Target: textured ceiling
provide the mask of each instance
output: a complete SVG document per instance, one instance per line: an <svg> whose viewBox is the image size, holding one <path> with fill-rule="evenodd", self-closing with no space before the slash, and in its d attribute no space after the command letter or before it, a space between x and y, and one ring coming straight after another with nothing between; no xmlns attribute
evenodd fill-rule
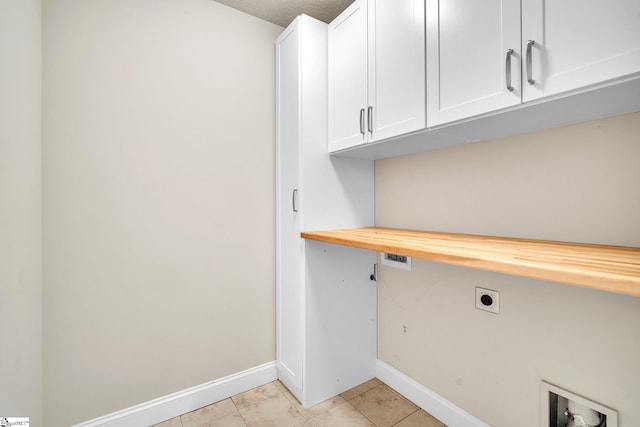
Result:
<svg viewBox="0 0 640 427"><path fill-rule="evenodd" d="M297 16L301 14L305 14L324 22L328 23L355 0L215 0L220 3L247 13L278 25L285 27Z"/></svg>

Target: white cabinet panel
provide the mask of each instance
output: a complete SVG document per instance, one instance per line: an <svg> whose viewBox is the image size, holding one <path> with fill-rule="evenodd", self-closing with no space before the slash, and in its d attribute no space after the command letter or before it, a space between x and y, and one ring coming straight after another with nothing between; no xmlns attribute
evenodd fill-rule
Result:
<svg viewBox="0 0 640 427"><path fill-rule="evenodd" d="M377 293L376 282L369 279L376 256L375 252L319 242L306 241L307 265L307 291L310 301L307 311L306 334L316 338L307 344L308 356L307 363L316 369L309 369L307 377L308 381L317 386L309 390L306 396L310 402L320 402L328 399L375 376L377 348Z"/></svg>
<svg viewBox="0 0 640 427"><path fill-rule="evenodd" d="M522 40L524 59L526 64L526 47L529 40L534 41L531 51L531 74L524 77L535 81L532 85L525 81L523 98L525 102L534 99L585 87L640 72L640 2L636 0L570 0L558 1L536 0L522 0L523 13L522 28Z"/></svg>
<svg viewBox="0 0 640 427"><path fill-rule="evenodd" d="M425 21L424 0L357 0L329 25L329 151L334 152L365 143L378 141L425 128Z"/></svg>
<svg viewBox="0 0 640 427"><path fill-rule="evenodd" d="M425 16L424 0L377 0L369 2L369 29L369 104L371 112L369 127L374 131L369 135L370 142L377 141L425 128Z"/></svg>
<svg viewBox="0 0 640 427"><path fill-rule="evenodd" d="M329 25L329 33L328 37L329 79L328 85L329 95L329 150L333 151L365 142L366 135L365 130L364 116L368 101L367 90L367 1L356 1Z"/></svg>
<svg viewBox="0 0 640 427"><path fill-rule="evenodd" d="M299 57L300 31L297 26L285 31L276 44L276 61L278 70L276 85L279 96L277 100L277 109L278 161L278 224L277 243L278 249L277 266L279 287L278 292L278 307L287 307L287 310L278 310L277 324L280 330L277 339L277 358L279 370L298 388L302 388L302 329L303 325L300 321L302 315L303 247L299 237L300 230L300 215L294 203L298 203L299 159L298 143L300 126L297 119L299 111Z"/></svg>
<svg viewBox="0 0 640 427"><path fill-rule="evenodd" d="M513 106L536 99L603 84L616 79L640 73L640 2L636 0L570 0L564 1L524 0L520 2L501 0L478 2L471 0L427 0L427 84L428 88L427 123L431 127Z"/></svg>
<svg viewBox="0 0 640 427"><path fill-rule="evenodd" d="M427 62L428 106L427 119L428 127L449 122L520 103L520 3L509 0L495 0L479 2L472 0L427 0ZM509 91L508 78L513 89ZM512 50L509 59L506 52Z"/></svg>

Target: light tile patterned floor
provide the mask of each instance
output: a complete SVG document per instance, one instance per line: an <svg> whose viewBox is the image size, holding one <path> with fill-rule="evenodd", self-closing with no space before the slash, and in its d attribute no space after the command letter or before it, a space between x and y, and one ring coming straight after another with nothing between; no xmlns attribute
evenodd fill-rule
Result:
<svg viewBox="0 0 640 427"><path fill-rule="evenodd" d="M447 427L437 420L401 396L379 380L373 379L309 409L304 409L296 399L278 380L156 425L155 427L377 427Z"/></svg>

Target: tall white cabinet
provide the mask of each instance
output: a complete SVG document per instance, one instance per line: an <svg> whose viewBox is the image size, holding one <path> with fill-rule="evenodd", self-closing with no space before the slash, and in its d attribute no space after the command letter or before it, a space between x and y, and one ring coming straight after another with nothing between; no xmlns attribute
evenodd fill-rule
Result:
<svg viewBox="0 0 640 427"><path fill-rule="evenodd" d="M374 268L375 253L316 242L305 242L300 236L300 231L369 226L374 224L373 161L330 157L327 153L327 25L302 14L276 40L276 173L277 209L276 240L277 326L277 366L279 378L306 407L317 404L375 376L376 338L376 286L370 278Z"/></svg>
<svg viewBox="0 0 640 427"><path fill-rule="evenodd" d="M357 0L329 24L328 64L329 68L329 151L333 152L370 142L374 142L425 128L425 19L424 0Z"/></svg>

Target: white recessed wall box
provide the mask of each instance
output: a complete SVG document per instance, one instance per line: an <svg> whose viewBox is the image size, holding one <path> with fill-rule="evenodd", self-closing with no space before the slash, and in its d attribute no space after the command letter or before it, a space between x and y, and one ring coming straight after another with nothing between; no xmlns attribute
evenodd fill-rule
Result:
<svg viewBox="0 0 640 427"><path fill-rule="evenodd" d="M577 427L581 426L598 427L618 427L618 415L616 411L593 401L558 387L543 380L540 387L541 393L541 419L540 426L545 427Z"/></svg>
<svg viewBox="0 0 640 427"><path fill-rule="evenodd" d="M382 252L381 255L381 264L385 265L406 270L411 271L411 257L402 255L388 253Z"/></svg>

